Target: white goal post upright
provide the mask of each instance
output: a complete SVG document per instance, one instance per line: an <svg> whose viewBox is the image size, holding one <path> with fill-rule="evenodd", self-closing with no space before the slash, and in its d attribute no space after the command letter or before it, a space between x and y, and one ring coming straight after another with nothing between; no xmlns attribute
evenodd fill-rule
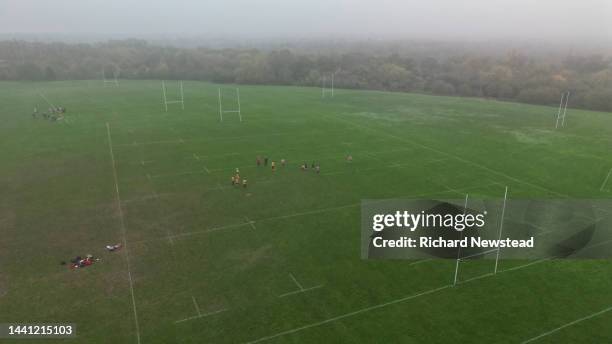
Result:
<svg viewBox="0 0 612 344"><path fill-rule="evenodd" d="M565 127L565 120L570 93L570 91L567 91L562 93L560 104L558 111L556 122L555 129L559 129L560 119L561 121L561 127ZM564 104L565 101L565 106Z"/></svg>
<svg viewBox="0 0 612 344"><path fill-rule="evenodd" d="M331 80L329 89L327 86L328 82L327 81L327 76L323 76L322 79L322 85L321 92L322 98L326 98L325 97L328 92L333 98L334 96L334 84L335 72L330 75L330 80Z"/></svg>
<svg viewBox="0 0 612 344"><path fill-rule="evenodd" d="M465 257L461 257L461 248L459 245L458 250L456 264L455 272L454 277L453 286L456 286L458 276L460 260L464 258ZM466 194L464 206L464 217L467 212L467 206L468 202L469 194ZM463 231L461 231L460 234L460 240L462 240L463 235Z"/></svg>
<svg viewBox="0 0 612 344"><path fill-rule="evenodd" d="M564 127L565 127L565 122L567 110L569 98L570 96L570 91L568 91L566 96L566 100L564 110L562 119L562 123L561 126Z"/></svg>
<svg viewBox="0 0 612 344"><path fill-rule="evenodd" d="M118 73L117 71L113 71L113 79L110 80L106 78L105 70L106 69L102 68L102 74L103 84L105 88L107 85L108 84L114 84L115 86L119 86L119 84L117 78Z"/></svg>
<svg viewBox="0 0 612 344"><path fill-rule="evenodd" d="M181 100L176 100L168 101L167 96L167 92L166 88L165 81L162 80L162 92L165 109L165 112L168 112L168 104L180 103L181 105L182 110L184 110L184 93L183 80L179 81L180 99Z"/></svg>
<svg viewBox="0 0 612 344"><path fill-rule="evenodd" d="M499 234L498 240L501 240L502 235L505 212L507 200L508 191L508 187L506 185L505 190L505 191L502 210L500 223ZM498 247L497 250L495 263L494 274L496 274L498 270L498 265L500 254L501 247Z"/></svg>
<svg viewBox="0 0 612 344"><path fill-rule="evenodd" d="M242 122L241 110L240 93L239 88L234 89L236 92L237 110L223 110L223 104L222 106L223 101L221 88L218 88L218 93L219 111L220 121L223 122L223 114L226 113L237 113L239 118L239 121Z"/></svg>

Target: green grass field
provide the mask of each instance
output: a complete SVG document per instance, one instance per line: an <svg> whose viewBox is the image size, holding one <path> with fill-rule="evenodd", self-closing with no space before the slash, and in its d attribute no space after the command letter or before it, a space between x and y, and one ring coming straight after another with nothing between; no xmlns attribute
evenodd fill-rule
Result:
<svg viewBox="0 0 612 344"><path fill-rule="evenodd" d="M360 200L403 197L427 198L502 197L506 185L511 198L608 198L612 185L601 186L612 165L612 114L569 109L566 128L554 130L557 108L482 100L393 93L338 90L333 98L322 99L319 88L240 86L243 121L230 112L219 122L216 84L185 82L185 110L173 103L165 114L159 81L122 81L119 87L103 87L100 81L41 83L0 83L0 192L0 322L76 322L78 337L66 342L87 343L518 343L534 338L533 343L612 343L612 311L593 315L612 306L612 265L609 261L579 260L500 261L500 273L491 277L492 261L471 262L462 267L459 286L451 287L455 261L368 261L360 259ZM69 110L65 121L54 122L30 117L34 106L48 108L42 97ZM103 259L89 268L72 271L58 262L90 253ZM289 165L274 172L254 164L257 154ZM230 179L236 167L248 181L248 189L231 187ZM235 105L231 86L224 86L224 108L230 110ZM302 162L320 162L321 174L299 170ZM125 240L127 248L108 254L103 246ZM169 99L178 95L177 83L167 82ZM347 154L354 156L352 164L344 161Z"/></svg>

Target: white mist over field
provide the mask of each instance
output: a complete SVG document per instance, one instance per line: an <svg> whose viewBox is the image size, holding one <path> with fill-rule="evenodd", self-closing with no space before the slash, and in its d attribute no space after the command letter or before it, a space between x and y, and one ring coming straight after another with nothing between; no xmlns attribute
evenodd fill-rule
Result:
<svg viewBox="0 0 612 344"><path fill-rule="evenodd" d="M612 6L608 0L587 0L579 1L557 0L375 0L232 0L215 2L198 0L132 0L128 1L90 0L83 1L69 0L42 1L38 0L0 0L0 33L74 34L123 35L221 35L255 37L285 37L289 36L324 37L329 35L359 37L392 37L484 39L498 38L565 39L575 40L582 39L603 40L612 37Z"/></svg>

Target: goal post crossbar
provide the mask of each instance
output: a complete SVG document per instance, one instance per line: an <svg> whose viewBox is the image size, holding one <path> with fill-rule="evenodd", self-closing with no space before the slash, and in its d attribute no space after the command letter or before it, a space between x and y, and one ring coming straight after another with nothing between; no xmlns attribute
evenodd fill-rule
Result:
<svg viewBox="0 0 612 344"><path fill-rule="evenodd" d="M460 263L465 260L476 257L491 253L496 253L494 269L493 273L487 273L493 275L497 274L498 270L501 247L499 247L482 252L477 253L470 255L461 257L461 249L459 246L455 267L453 286L457 285L459 270ZM498 238L498 243L501 239L503 231L503 227L507 202L508 192L508 188L506 185L504 196L499 227ZM464 211L464 215L467 210L468 195L466 195L465 202ZM461 238L463 233L461 232Z"/></svg>
<svg viewBox="0 0 612 344"><path fill-rule="evenodd" d="M117 78L118 72L114 71L113 74L113 79L107 79L106 76L105 70L103 67L102 72L102 79L104 87L106 87L107 84L114 84L115 86L119 86L118 80Z"/></svg>
<svg viewBox="0 0 612 344"><path fill-rule="evenodd" d="M184 93L183 80L179 81L180 100L168 100L167 97L167 92L165 82L166 81L162 80L162 91L163 99L165 110L165 112L168 112L168 104L173 104L180 103L181 105L181 109L183 110L185 109L184 104Z"/></svg>
<svg viewBox="0 0 612 344"><path fill-rule="evenodd" d="M221 88L218 88L218 95L219 111L220 121L223 122L223 114L226 113L237 113L239 118L239 121L242 122L241 109L240 95L240 91L239 88L235 88L236 95L237 109L235 110L223 110L223 101Z"/></svg>

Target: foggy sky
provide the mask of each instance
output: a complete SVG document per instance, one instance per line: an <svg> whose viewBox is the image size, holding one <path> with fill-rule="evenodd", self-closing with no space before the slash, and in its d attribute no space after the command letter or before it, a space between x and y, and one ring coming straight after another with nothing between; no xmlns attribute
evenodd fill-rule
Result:
<svg viewBox="0 0 612 344"><path fill-rule="evenodd" d="M320 36L333 35L359 37L482 38L525 38L610 39L612 35L612 0L216 0L0 0L0 33L100 34L115 35L188 34L259 36Z"/></svg>

